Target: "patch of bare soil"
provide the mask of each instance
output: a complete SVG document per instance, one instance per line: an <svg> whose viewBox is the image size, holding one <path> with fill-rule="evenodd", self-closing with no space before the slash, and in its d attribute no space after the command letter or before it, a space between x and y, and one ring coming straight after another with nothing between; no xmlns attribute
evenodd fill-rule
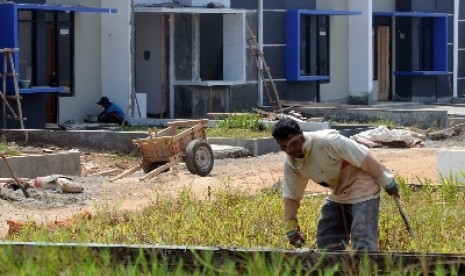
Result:
<svg viewBox="0 0 465 276"><path fill-rule="evenodd" d="M75 182L84 187L84 192L76 194L63 193L59 191L36 189L29 189L31 199L25 199L20 189L16 191L5 188L0 189L0 193L13 200L0 199L0 236L6 236L8 228L7 220L25 221L32 220L41 223L58 221L66 219L85 211L94 212L97 206L106 206L111 209L134 210L143 208L160 197L167 198L176 196L183 189L189 189L200 199L207 198L210 190L226 188L231 190L238 189L244 192L253 194L265 189L276 187L282 178L282 162L284 158L284 153L270 153L263 156L216 160L213 170L209 176L203 177L191 174L182 163L168 172L160 174L148 180L140 181L138 177L143 175L142 170L129 176L109 183L110 178L126 169L139 164L140 159L115 157L104 153L92 152L82 152L81 157L82 176L75 178ZM440 141L426 141L423 148L381 148L373 149L374 154L389 168L406 179L411 183L418 183L417 177L421 179L428 178L437 179L437 151L444 148L464 149L464 135ZM307 193L326 192L325 188L310 182L307 188Z"/></svg>

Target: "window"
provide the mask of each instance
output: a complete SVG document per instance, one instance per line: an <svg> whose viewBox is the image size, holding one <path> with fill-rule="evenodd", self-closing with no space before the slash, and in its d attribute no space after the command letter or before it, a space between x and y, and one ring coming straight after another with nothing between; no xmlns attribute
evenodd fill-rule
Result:
<svg viewBox="0 0 465 276"><path fill-rule="evenodd" d="M179 85L212 86L215 85L235 85L245 83L246 75L245 71L246 63L246 40L244 31L245 29L245 13L241 12L237 13L211 13L210 9L193 9L199 13L176 13L174 16L174 33L173 38L175 45L187 45L191 47L184 47L174 46L174 58L183 62L175 62L174 75L175 80L172 84ZM215 26L214 32L211 26Z"/></svg>
<svg viewBox="0 0 465 276"><path fill-rule="evenodd" d="M300 18L300 26L299 61L300 59L299 74L300 77L320 76L329 76L329 16L324 16L302 15Z"/></svg>
<svg viewBox="0 0 465 276"><path fill-rule="evenodd" d="M35 33L35 22L33 18L33 13L30 11L19 11L19 39L18 37L19 43L20 54L19 67L19 79L24 80L29 80L32 84L36 83L33 69L35 64L34 59L34 54L35 49L33 45L35 45L34 41Z"/></svg>
<svg viewBox="0 0 465 276"><path fill-rule="evenodd" d="M64 87L64 91L62 95L73 95L73 58L74 54L73 43L74 38L73 17L73 13L55 12L48 12L46 15L47 43L46 48L47 56L47 62L46 79L49 80L49 85L57 85L53 78L57 78L58 82L58 85Z"/></svg>
<svg viewBox="0 0 465 276"><path fill-rule="evenodd" d="M317 16L317 25L316 27L318 31L317 48L317 75L323 76L325 75L329 75L329 16Z"/></svg>
<svg viewBox="0 0 465 276"><path fill-rule="evenodd" d="M330 67L330 15L353 15L360 14L359 12L343 11L300 10L288 10L286 20L286 76L287 80L298 81L329 81Z"/></svg>
<svg viewBox="0 0 465 276"><path fill-rule="evenodd" d="M444 13L403 12L378 12L373 14L375 18L382 17L390 17L396 19L395 27L397 48L396 57L397 58L395 75L444 75L448 74L448 29L447 25L448 15ZM407 49L402 51L399 49Z"/></svg>
<svg viewBox="0 0 465 276"><path fill-rule="evenodd" d="M416 45L418 49L416 52L417 53L415 66L414 70L421 71L428 71L433 70L433 22L432 18L428 17L424 17L420 18L416 18L418 38L418 44Z"/></svg>
<svg viewBox="0 0 465 276"><path fill-rule="evenodd" d="M46 13L28 10L18 10L18 44L20 49L19 56L19 79L30 80L32 86L60 86L64 88L63 95L72 95L73 91L73 58L74 54L73 43L74 36L73 21L73 13L57 12L46 12ZM39 28L36 22L44 22L45 19L45 31L43 25Z"/></svg>

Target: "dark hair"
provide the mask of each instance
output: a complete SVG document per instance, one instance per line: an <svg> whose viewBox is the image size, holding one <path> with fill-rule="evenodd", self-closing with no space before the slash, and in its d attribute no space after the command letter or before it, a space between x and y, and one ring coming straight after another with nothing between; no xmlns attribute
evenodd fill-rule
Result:
<svg viewBox="0 0 465 276"><path fill-rule="evenodd" d="M99 105L109 104L110 102L109 98L107 97L103 97L96 103Z"/></svg>
<svg viewBox="0 0 465 276"><path fill-rule="evenodd" d="M283 118L274 124L274 125L272 129L272 136L277 140L285 140L291 138L291 137L302 133L302 131L298 123L294 120L290 118Z"/></svg>

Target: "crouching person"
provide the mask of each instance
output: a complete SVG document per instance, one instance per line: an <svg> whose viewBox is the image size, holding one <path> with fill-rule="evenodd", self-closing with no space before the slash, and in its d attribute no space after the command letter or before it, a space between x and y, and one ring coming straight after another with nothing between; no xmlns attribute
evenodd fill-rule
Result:
<svg viewBox="0 0 465 276"><path fill-rule="evenodd" d="M298 221L298 212L303 194L309 180L329 188L330 194L323 204L318 222L316 236L318 249L339 250L344 250L350 241L353 250L359 250L378 251L378 227L380 196L381 189L385 190L390 196L399 196L399 191L392 172L384 167L372 153L365 147L341 135L337 131L329 130L310 132L303 132L296 121L289 118L278 120L272 130L272 134L282 150L286 152L284 163L284 178L282 191L284 199L284 219L285 231L289 241L293 246L300 247L305 243L305 239L301 233Z"/></svg>

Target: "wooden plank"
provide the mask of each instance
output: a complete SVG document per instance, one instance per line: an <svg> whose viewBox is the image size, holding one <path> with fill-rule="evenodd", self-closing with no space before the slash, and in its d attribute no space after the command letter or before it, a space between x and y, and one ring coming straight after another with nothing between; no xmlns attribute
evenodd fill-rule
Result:
<svg viewBox="0 0 465 276"><path fill-rule="evenodd" d="M177 160L175 160L161 166L150 172L139 178L140 181L142 181L144 180L152 177L159 173L163 172L165 170L170 168L178 163Z"/></svg>
<svg viewBox="0 0 465 276"><path fill-rule="evenodd" d="M138 165L125 171L122 173L109 180L109 182L112 182L116 180L124 177L130 174L142 169L143 167L143 165L141 164L139 165Z"/></svg>

